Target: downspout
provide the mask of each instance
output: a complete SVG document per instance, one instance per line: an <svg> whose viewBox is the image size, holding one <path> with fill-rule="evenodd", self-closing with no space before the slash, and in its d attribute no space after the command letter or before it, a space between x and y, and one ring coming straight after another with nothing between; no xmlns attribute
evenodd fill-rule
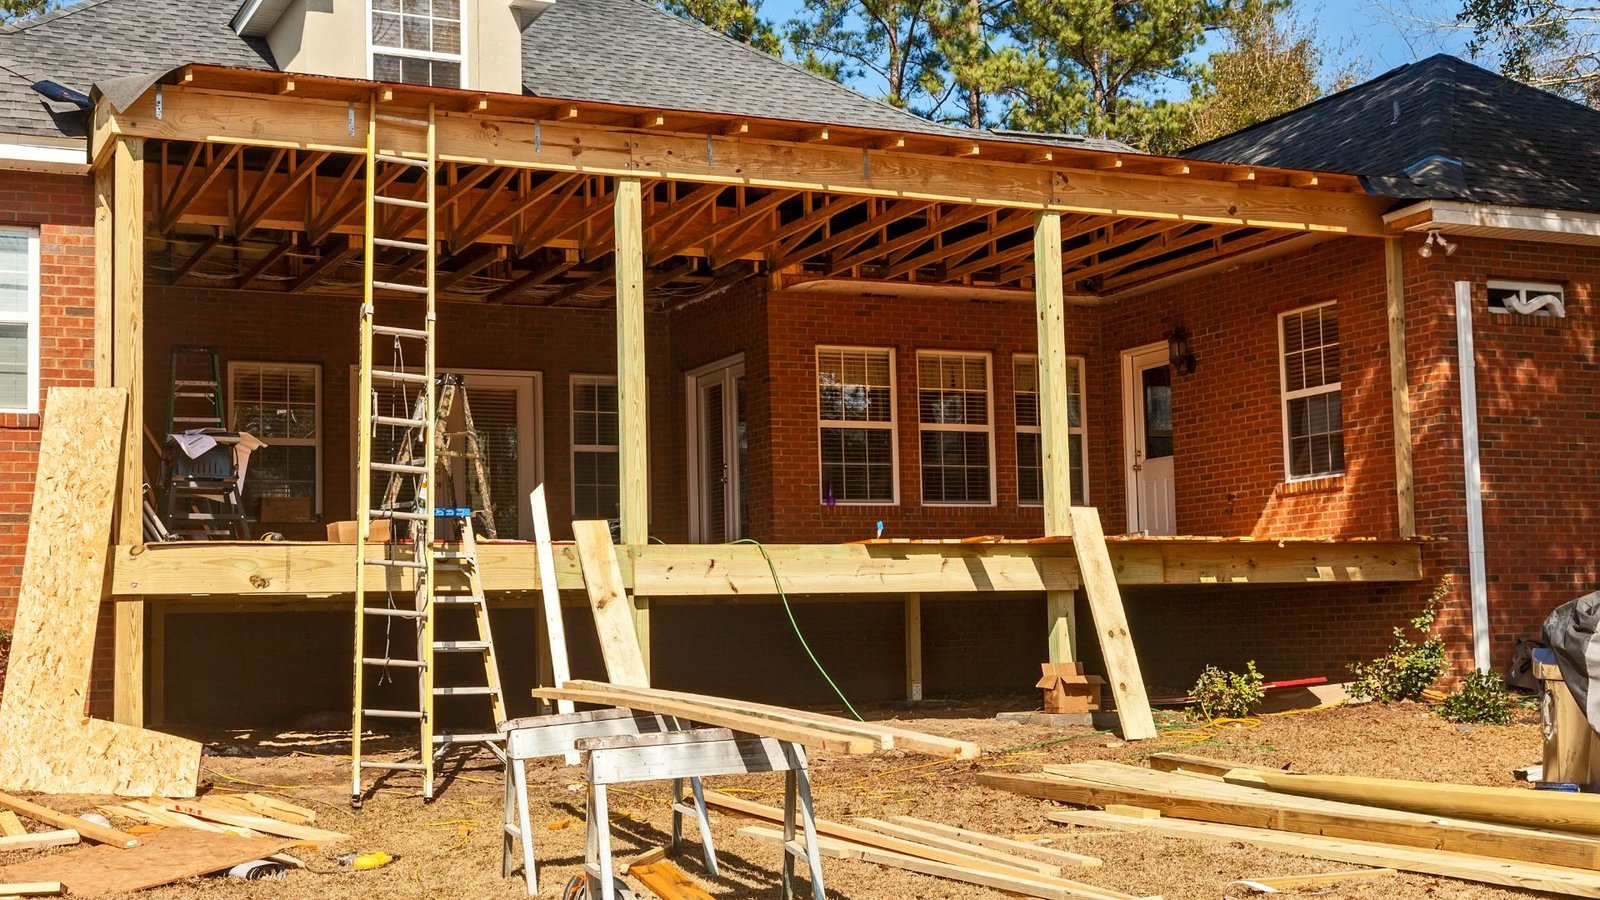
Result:
<svg viewBox="0 0 1600 900"><path fill-rule="evenodd" d="M1468 541L1469 577L1474 663L1476 670L1490 669L1490 644L1480 455L1472 316L1472 282L1458 281L1455 285L1458 361Z"/></svg>

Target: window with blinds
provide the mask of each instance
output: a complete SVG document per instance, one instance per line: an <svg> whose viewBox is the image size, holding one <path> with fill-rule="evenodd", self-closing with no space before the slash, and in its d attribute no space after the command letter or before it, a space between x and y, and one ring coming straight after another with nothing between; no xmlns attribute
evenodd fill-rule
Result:
<svg viewBox="0 0 1600 900"><path fill-rule="evenodd" d="M928 505L990 505L994 499L994 466L989 355L978 353L923 352L918 353L918 401L921 442L922 501Z"/></svg>
<svg viewBox="0 0 1600 900"><path fill-rule="evenodd" d="M314 510L321 511L321 366L313 364L287 363L229 362L228 371L229 420L233 430L250 433L267 444L249 456L242 499L248 516L259 516L261 497L304 497L312 500Z"/></svg>
<svg viewBox="0 0 1600 900"><path fill-rule="evenodd" d="M463 0L371 0L371 67L373 80L454 88L463 87Z"/></svg>
<svg viewBox="0 0 1600 900"><path fill-rule="evenodd" d="M39 257L38 232L32 228L0 227L0 411L33 413L39 410Z"/></svg>
<svg viewBox="0 0 1600 900"><path fill-rule="evenodd" d="M885 348L823 347L816 348L818 381L820 474L822 504L897 504L895 401L892 350Z"/></svg>
<svg viewBox="0 0 1600 900"><path fill-rule="evenodd" d="M1038 359L1033 355L1018 355L1013 358L1014 399L1017 457L1018 497L1020 505L1037 506L1044 504L1041 411L1039 393ZM1087 505L1086 483L1084 479L1086 443L1082 414L1083 382L1083 359L1067 358L1067 395L1070 443L1071 495L1073 505Z"/></svg>
<svg viewBox="0 0 1600 900"><path fill-rule="evenodd" d="M1342 422L1342 398L1337 307L1332 302L1285 313L1281 317L1282 400L1285 435L1286 469L1289 481L1344 473L1345 467Z"/></svg>
<svg viewBox="0 0 1600 900"><path fill-rule="evenodd" d="M570 385L573 515L575 519L614 519L620 515L619 413L616 380L612 376L572 375Z"/></svg>

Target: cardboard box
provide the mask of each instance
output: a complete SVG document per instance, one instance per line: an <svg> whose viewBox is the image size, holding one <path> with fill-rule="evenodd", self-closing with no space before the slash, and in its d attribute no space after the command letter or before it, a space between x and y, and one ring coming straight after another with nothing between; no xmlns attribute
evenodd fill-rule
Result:
<svg viewBox="0 0 1600 900"><path fill-rule="evenodd" d="M1086 713L1099 711L1101 707L1101 696L1104 680L1101 676L1083 674L1082 662L1069 663L1042 663L1042 677L1035 685L1044 691L1044 712L1049 713Z"/></svg>
<svg viewBox="0 0 1600 900"><path fill-rule="evenodd" d="M332 543L351 544L356 543L359 525L357 521L350 520L327 523L327 540ZM373 519L368 534L368 541L372 543L386 543L392 540L391 521L387 519Z"/></svg>

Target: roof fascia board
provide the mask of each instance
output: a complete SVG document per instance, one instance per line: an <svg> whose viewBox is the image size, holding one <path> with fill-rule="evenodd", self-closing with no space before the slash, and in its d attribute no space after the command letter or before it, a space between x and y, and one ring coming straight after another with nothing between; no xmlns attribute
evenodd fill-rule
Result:
<svg viewBox="0 0 1600 900"><path fill-rule="evenodd" d="M88 152L83 140L53 141L49 138L23 139L0 135L0 168L5 170L70 174L81 174L88 171Z"/></svg>
<svg viewBox="0 0 1600 900"><path fill-rule="evenodd" d="M1535 234L1600 239L1600 214L1587 212L1488 204L1479 204L1449 200L1427 200L1384 214L1385 223L1406 231L1423 231L1435 228L1447 230L1452 227L1501 230L1507 232L1507 237Z"/></svg>
<svg viewBox="0 0 1600 900"><path fill-rule="evenodd" d="M244 37L265 37L289 5L287 0L248 0L236 15L230 24L236 33Z"/></svg>

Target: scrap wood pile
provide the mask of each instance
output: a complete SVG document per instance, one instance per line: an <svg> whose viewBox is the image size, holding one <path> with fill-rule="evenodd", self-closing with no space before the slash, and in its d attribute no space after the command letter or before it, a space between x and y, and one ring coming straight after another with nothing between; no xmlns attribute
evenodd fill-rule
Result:
<svg viewBox="0 0 1600 900"><path fill-rule="evenodd" d="M280 878L287 869L304 868L304 862L284 851L294 848L320 849L349 839L347 835L314 827L314 811L257 794L210 795L201 800L154 798L98 807L101 822L65 813L18 797L0 795L0 897L69 895L94 896L158 887L195 876L226 873L243 879ZM77 845L85 841L94 845L46 854L37 851ZM125 831L102 822L114 821L132 823ZM43 828L30 832L23 819L38 823ZM32 858L11 861L26 853Z"/></svg>
<svg viewBox="0 0 1600 900"><path fill-rule="evenodd" d="M1157 754L1149 759L1151 769L1098 761L1046 766L1042 773L1027 775L987 773L978 776L982 785L1099 811L1061 810L1047 815L1053 822L1219 842L1236 842L1297 855L1572 896L1600 897L1600 796L1581 794L1344 776L1306 775L1175 754Z"/></svg>

